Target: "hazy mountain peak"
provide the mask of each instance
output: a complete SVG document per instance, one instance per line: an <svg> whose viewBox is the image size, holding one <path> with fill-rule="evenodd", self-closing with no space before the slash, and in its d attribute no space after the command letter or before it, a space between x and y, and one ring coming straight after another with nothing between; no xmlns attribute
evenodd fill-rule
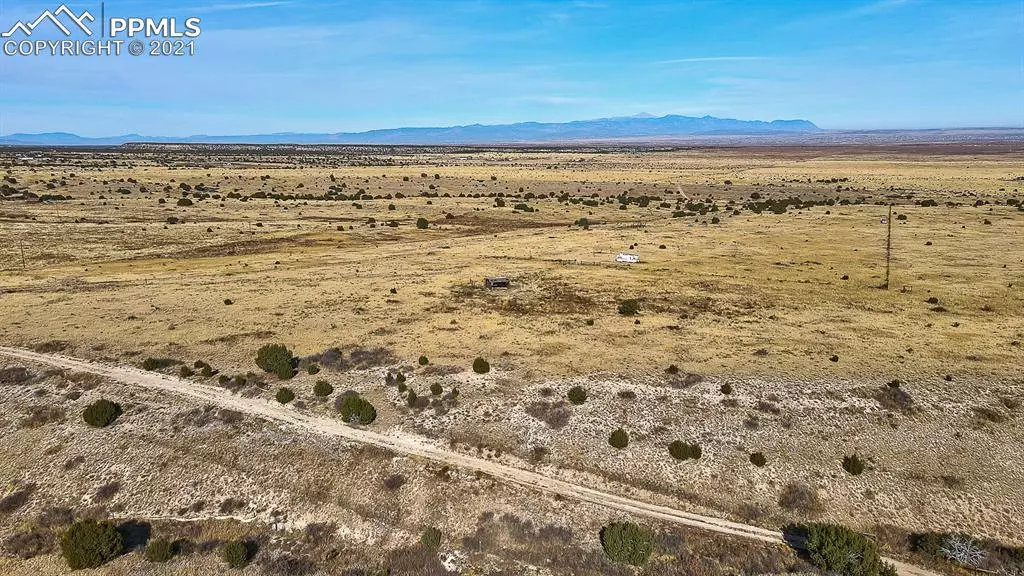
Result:
<svg viewBox="0 0 1024 576"><path fill-rule="evenodd" d="M815 132L820 129L808 120L774 120L770 121L726 119L711 116L693 117L678 115L656 116L643 112L632 116L557 123L527 122L498 125L475 124L458 126L381 129L354 133L283 133L227 136L149 137L136 134L99 138L86 138L64 133L32 134L16 134L0 137L0 145L116 145L130 142L179 143L319 144L391 144L395 145L498 144L574 142L621 140L661 140L683 137L778 134Z"/></svg>

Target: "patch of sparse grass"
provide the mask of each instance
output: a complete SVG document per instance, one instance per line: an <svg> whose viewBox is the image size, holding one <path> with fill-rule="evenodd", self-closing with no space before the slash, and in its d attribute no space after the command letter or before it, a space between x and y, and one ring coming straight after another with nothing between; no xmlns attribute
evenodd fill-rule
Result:
<svg viewBox="0 0 1024 576"><path fill-rule="evenodd" d="M147 561L154 563L162 563L170 561L175 556L175 548L173 543L169 540L165 538L161 538L150 541L145 550L144 556Z"/></svg>
<svg viewBox="0 0 1024 576"><path fill-rule="evenodd" d="M65 421L66 417L65 410L59 406L33 406L28 409L26 416L19 421L18 428L36 428L55 423L61 423Z"/></svg>
<svg viewBox="0 0 1024 576"><path fill-rule="evenodd" d="M572 414L572 410L563 402L554 403L546 401L537 401L528 405L525 410L527 414L543 422L553 429L560 429L567 425Z"/></svg>
<svg viewBox="0 0 1024 576"><path fill-rule="evenodd" d="M4 515L12 513L19 509L27 503L37 487L33 483L19 489L7 495L0 500L0 514Z"/></svg>
<svg viewBox="0 0 1024 576"><path fill-rule="evenodd" d="M426 547L432 549L436 549L440 548L442 536L442 534L440 530L434 527L429 527L424 530L419 541Z"/></svg>

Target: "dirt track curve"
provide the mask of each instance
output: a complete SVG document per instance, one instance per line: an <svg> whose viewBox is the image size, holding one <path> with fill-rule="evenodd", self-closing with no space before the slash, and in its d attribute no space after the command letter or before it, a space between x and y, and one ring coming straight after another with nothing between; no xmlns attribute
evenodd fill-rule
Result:
<svg viewBox="0 0 1024 576"><path fill-rule="evenodd" d="M427 439L398 432L388 435L350 426L338 420L308 415L288 406L257 399L243 398L224 389L126 366L113 366L56 354L44 354L22 349L0 346L0 354L17 359L100 375L119 382L168 392L291 425L317 433L375 445L397 453L420 457L453 466L481 472L506 482L620 511L629 514L740 537L772 543L785 543L781 532L707 516L695 514L644 502L578 485L538 473L477 458L437 447ZM901 576L938 576L932 572L887 558L896 566Z"/></svg>

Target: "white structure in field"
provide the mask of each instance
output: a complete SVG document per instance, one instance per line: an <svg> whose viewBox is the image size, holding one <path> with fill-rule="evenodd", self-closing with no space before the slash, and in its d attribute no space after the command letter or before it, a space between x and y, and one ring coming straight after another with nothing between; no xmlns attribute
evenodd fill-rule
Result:
<svg viewBox="0 0 1024 576"><path fill-rule="evenodd" d="M616 257L615 261L619 263L634 264L639 263L640 259L639 255L624 253L619 253Z"/></svg>

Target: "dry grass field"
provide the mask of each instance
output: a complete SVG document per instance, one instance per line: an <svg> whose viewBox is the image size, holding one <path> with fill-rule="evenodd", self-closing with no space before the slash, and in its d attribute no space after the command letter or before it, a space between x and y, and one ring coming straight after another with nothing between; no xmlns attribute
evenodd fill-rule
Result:
<svg viewBox="0 0 1024 576"><path fill-rule="evenodd" d="M1019 145L956 145L865 147L626 149L266 149L193 147L0 151L0 344L138 366L148 357L207 362L225 375L256 371L255 354L264 344L283 343L303 359L336 347L354 362L289 379L303 410L330 417L338 412L310 392L317 379L363 394L378 410L373 429L413 432L455 449L602 484L668 505L772 528L809 518L842 523L877 534L893 554L905 554L903 533L958 530L1024 546L1024 210L1024 152ZM295 549L267 544L270 557L299 558L329 572L374 564L376 547L405 555L424 524L442 526L447 569L465 572L609 573L595 533L613 513L554 500L463 474L447 489L430 466L377 451L300 436L247 416L238 421L181 401L30 366L32 380L0 384L5 442L0 483L9 494L34 483L32 502L0 520L0 536L11 536L48 505L114 517L195 520L193 539L212 542L257 523ZM696 533L680 544L665 534L658 549L677 559L650 573L736 573L808 568L793 557L755 568L747 550L733 564L710 557ZM85 427L78 412L101 393L128 406L109 439ZM547 531L583 553L578 567L547 566L530 540ZM409 387L429 398L431 384L460 391L458 398L410 408L402 392L384 381L387 371L406 373ZM0 571L62 573L53 555L31 560L0 559ZM328 524L351 563L301 537ZM701 444L701 459L677 463L665 448L675 439ZM885 290L887 213L893 214L890 287ZM840 461L856 453L868 463L863 474L847 474ZM273 401L278 379L241 392ZM608 435L621 426L631 437L624 451L609 447ZM217 560L198 555L180 572L213 570ZM482 279L501 275L511 279L508 290L487 290ZM566 391L578 384L589 393L581 406L568 403ZM406 486L381 492L381 481L396 473ZM639 265L616 264L619 252L640 254ZM797 506L784 497L797 488L812 494ZM491 363L486 376L470 370L477 356ZM230 497L245 501L240 515L221 506ZM620 315L619 304L633 298L640 313ZM115 495L97 500L95 490L115 481ZM116 568L130 574L143 561L130 558ZM61 413L26 425L44 407ZM268 559L258 570L289 573ZM756 451L768 459L762 468L749 462Z"/></svg>

